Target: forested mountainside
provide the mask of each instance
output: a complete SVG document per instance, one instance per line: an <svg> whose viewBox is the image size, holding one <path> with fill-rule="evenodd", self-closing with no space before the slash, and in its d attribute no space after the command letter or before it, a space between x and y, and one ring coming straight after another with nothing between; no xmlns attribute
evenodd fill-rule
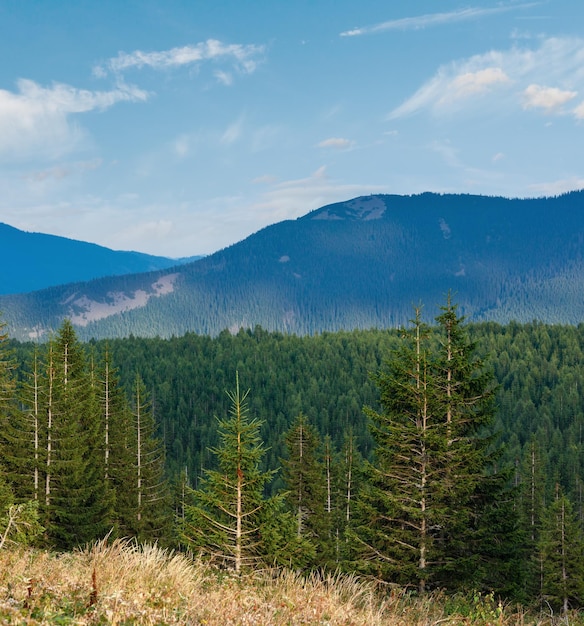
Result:
<svg viewBox="0 0 584 626"><path fill-rule="evenodd" d="M0 294L19 294L43 289L52 286L81 281L85 281L104 276L113 276L158 270L174 266L195 259L178 260L135 252L115 251L101 246L52 235L22 231L6 224L0 223L0 261L5 270L0 281Z"/></svg>
<svg viewBox="0 0 584 626"><path fill-rule="evenodd" d="M268 330L305 334L327 331L399 326L409 320L412 302L437 304L449 290L455 292L461 311L472 321L490 320L504 323L510 320L576 324L584 320L584 191L551 198L511 199L484 196L423 194L411 196L374 195L326 206L299 219L275 224L232 246L192 264L153 273L101 279L27 294L0 297L0 305L12 336L19 339L42 336L58 327L63 318L69 316L81 338L182 335L186 332L215 335L225 329L254 328L257 324Z"/></svg>
<svg viewBox="0 0 584 626"><path fill-rule="evenodd" d="M96 358L107 351L120 376L121 386L131 390L138 373L152 398L155 415L165 442L169 474L177 475L185 468L195 484L202 468L213 462L210 449L218 444L215 416L226 416L230 406L225 391L233 388L237 370L244 389L250 388L249 413L263 420L262 433L267 449L264 466L275 469L284 455L284 434L296 416L302 411L323 437L329 434L335 446L341 448L346 432L353 431L362 455L369 456L372 444L362 406L378 406L379 394L370 374L378 371L391 351L399 344L400 330L343 331L302 337L257 328L232 334L225 331L214 338L192 334L168 339L135 337L90 343ZM512 323L505 325L494 323L471 324L468 331L493 370L498 384L495 426L505 444L504 458L519 468L532 444L536 443L549 498L557 480L577 502L584 522L584 325L574 326ZM19 363L24 363L32 357L33 344L16 344Z"/></svg>
<svg viewBox="0 0 584 626"><path fill-rule="evenodd" d="M211 535L202 533L206 512L220 500L221 482L227 476L257 480L252 502L269 511L278 510L289 537L299 537L283 546L276 527L264 528L277 554L304 568L328 566L368 572L391 582L436 585L438 580L449 590L476 588L525 599L543 597L557 610L559 598L568 598L571 606L583 606L584 505L584 398L584 326L480 322L462 329L454 308L441 308L440 326L425 327L417 318L406 333L395 330L370 330L299 336L255 329L209 337L192 334L170 339L129 338L96 342L80 347L67 322L49 347L13 343L23 403L54 398L56 442L66 435L75 449L92 434L87 428L82 437L63 416L74 410L73 393L92 415L100 409L107 417L90 423L92 433L109 424L109 470L119 495L104 503L119 514L140 537L169 537L198 549L208 545ZM375 534L367 507L391 506L375 495L382 486L371 467L394 461L383 452L401 445L412 458L400 472L417 472L416 442L421 443L442 479L429 482L435 516L450 511L443 522L471 534L462 544L430 531L428 549L441 551L447 545L446 564L428 565L429 579L408 551L398 556L399 570L375 558L372 568L361 550L363 543L390 553L397 544ZM144 419L150 450L165 449L167 476L175 486L165 525L158 477L154 482L156 510L145 508L140 524L134 528L135 508L130 481L123 477L137 464L125 458ZM479 505L482 522L468 521L440 486L462 462L470 472L455 489L479 483L468 515ZM24 476L18 471L23 432L33 432L29 413L14 421L8 412L11 428L2 429L5 465L17 486ZM321 508L294 514L297 503L281 494L295 491L300 470L294 450L299 440L303 447L304 495ZM224 469L238 456L224 451L240 426L247 439L245 472ZM453 380L452 410L465 416L462 421L436 421L442 414L446 380ZM62 353L71 361L65 375L80 380L74 386L52 375L51 358L60 363ZM561 571L560 553L569 546L570 562L565 563L570 590L554 587L554 575ZM422 405L432 428L425 436L421 419L407 419L409 409L426 398ZM447 443L455 432L473 445L457 449L455 458ZM76 538L62 534L59 516L49 531L66 546ZM415 372L427 374L431 393L421 398ZM54 464L54 479L60 477L69 464ZM412 522L417 547L425 540ZM103 443L90 449L103 460ZM420 358L430 369L410 369ZM395 382L403 390L410 384L411 395L399 395ZM347 517L347 493L351 494L351 522ZM157 422L158 445L151 430L153 418ZM122 439L112 434L126 424ZM94 507L90 513L100 519L105 515ZM164 455L147 453L159 463ZM412 511L396 501L399 512ZM43 393L48 382L54 396ZM383 533L400 533L400 525ZM457 371L451 379L444 367ZM96 481L83 479L93 489ZM361 464L364 457L375 465ZM407 489L418 489L416 480Z"/></svg>

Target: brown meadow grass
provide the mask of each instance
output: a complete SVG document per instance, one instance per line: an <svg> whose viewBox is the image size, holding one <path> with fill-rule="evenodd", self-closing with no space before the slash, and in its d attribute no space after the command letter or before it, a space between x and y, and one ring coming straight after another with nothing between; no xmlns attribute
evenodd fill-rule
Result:
<svg viewBox="0 0 584 626"><path fill-rule="evenodd" d="M464 613L446 615L444 597L439 594L418 598L398 589L381 589L373 583L350 575L330 574L304 576L290 571L263 570L239 576L214 568L188 556L151 545L140 546L128 540L104 540L84 550L62 554L28 550L0 551L0 624L151 625L252 625L267 626L317 624L332 626L367 626L484 624L495 625L551 624L560 622L540 616L529 620L522 611L498 604L491 598L483 598ZM578 624L576 617L565 623Z"/></svg>

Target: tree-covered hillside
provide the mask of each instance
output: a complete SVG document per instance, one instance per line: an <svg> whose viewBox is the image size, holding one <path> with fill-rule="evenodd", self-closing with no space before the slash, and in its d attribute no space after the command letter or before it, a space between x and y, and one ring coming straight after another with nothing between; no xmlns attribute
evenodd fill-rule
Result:
<svg viewBox="0 0 584 626"><path fill-rule="evenodd" d="M179 336L188 331L215 336L225 329L254 328L257 324L268 330L305 334L327 331L396 327L408 321L412 304L422 301L434 307L450 289L458 295L460 310L472 321L569 323L574 325L584 320L584 210L584 192L573 192L555 198L511 199L464 195L367 196L325 207L296 220L277 223L230 247L193 264L161 272L75 284L31 294L0 297L0 303L13 338L40 337L57 328L64 317L72 318L80 337Z"/></svg>
<svg viewBox="0 0 584 626"><path fill-rule="evenodd" d="M101 522L115 518L128 527L136 523L135 490L122 472L136 473L137 464L122 454L128 442L135 451L139 431L155 444L157 434L138 425L151 414L165 449L167 474L173 484L174 506L166 512L178 524L168 537L214 558L240 558L240 568L260 557L308 568L326 566L360 571L390 581L430 588L498 590L507 597L545 600L560 610L583 603L584 576L577 561L562 561L562 554L578 554L583 545L583 442L584 326L480 323L466 326L449 304L429 327L417 315L406 333L396 330L369 330L301 336L252 329L210 337L191 334L170 339L135 337L78 345L67 324L37 358L32 344L13 344L14 356L2 361L3 473L19 494L23 468L32 467L33 416L46 421L48 408L55 417L56 441L70 437L79 469L93 463L100 472L121 472L119 483L107 481L105 508L87 508ZM73 484L61 479L67 467L62 449L47 447L46 429L41 431L40 461L54 454L55 497ZM49 539L61 542L59 508L47 508L45 482L37 484ZM416 468L421 472L425 505L416 510L405 504L408 492L417 493ZM408 564L398 571L370 560L371 549ZM396 527L371 525L384 507L404 521ZM374 469L411 485L402 495L375 476ZM413 549L393 556L387 538L398 532ZM232 515L221 493L241 493L241 507ZM92 432L101 432L101 445L84 449ZM9 400L16 392L27 411L23 416ZM395 459L412 454L412 462L397 464L389 450L395 450ZM246 489L252 476L260 477L247 500ZM234 442L250 439L240 458ZM255 538L250 545L236 542L249 531ZM104 424L109 424L111 437L104 449ZM556 574L569 570L566 587ZM417 529L406 536L400 529L405 524ZM35 398L40 399L42 411L34 413ZM27 495L36 484L29 474ZM144 447L142 459L152 456Z"/></svg>

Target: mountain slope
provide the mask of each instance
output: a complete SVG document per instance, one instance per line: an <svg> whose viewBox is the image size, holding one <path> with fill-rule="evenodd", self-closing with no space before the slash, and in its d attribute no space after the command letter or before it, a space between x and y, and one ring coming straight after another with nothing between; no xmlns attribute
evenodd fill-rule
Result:
<svg viewBox="0 0 584 626"><path fill-rule="evenodd" d="M367 196L323 207L296 220L277 223L232 246L199 261L176 268L146 274L102 279L28 294L0 297L0 307L14 337L36 336L56 327L64 315L72 318L82 338L136 335L180 335L187 331L210 334L259 324L267 329L304 334L343 328L389 327L404 324L412 315L412 305L423 301L433 315L449 289L455 293L462 312L471 320L528 321L535 319L552 323L578 323L584 320L584 192L575 192L552 198L511 199L466 195Z"/></svg>
<svg viewBox="0 0 584 626"><path fill-rule="evenodd" d="M171 267L185 261L133 252L116 251L97 245L46 234L25 232L0 222L0 266L4 268L0 282L0 294L24 293L45 288L50 286L89 280L100 277L144 272Z"/></svg>

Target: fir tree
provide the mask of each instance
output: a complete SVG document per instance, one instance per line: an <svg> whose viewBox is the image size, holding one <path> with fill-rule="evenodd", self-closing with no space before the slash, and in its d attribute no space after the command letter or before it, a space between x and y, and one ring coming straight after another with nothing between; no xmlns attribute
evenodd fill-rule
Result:
<svg viewBox="0 0 584 626"><path fill-rule="evenodd" d="M446 303L437 319L439 346L434 364L436 392L436 418L445 424L447 441L444 456L444 472L441 481L444 492L444 503L448 512L446 523L437 537L438 561L436 576L438 582L450 588L469 587L495 589L507 595L517 595L522 587L523 568L519 566L521 541L518 516L514 505L515 494L509 491L510 473L508 468L494 471L501 454L493 431L495 383L493 373L478 354L476 342L470 340L464 322L449 294Z"/></svg>
<svg viewBox="0 0 584 626"><path fill-rule="evenodd" d="M437 414L436 386L431 368L429 348L429 330L421 319L421 309L417 307L411 330L404 332L402 347L395 352L382 371L375 378L380 390L382 412L366 407L365 411L370 420L372 435L376 444L374 461L366 465L367 484L362 491L359 505L361 525L358 531L366 570L381 578L402 584L414 584L423 592L432 578L432 569L436 562L435 537L447 523L449 512L445 505L445 495L442 482L447 473L443 461L447 443L447 427Z"/></svg>
<svg viewBox="0 0 584 626"><path fill-rule="evenodd" d="M584 602L584 538L571 504L566 496L559 494L557 498L548 508L545 515L540 538L538 543L539 555L542 566L541 588L542 598L557 610L561 610L565 614L572 608L580 608Z"/></svg>
<svg viewBox="0 0 584 626"><path fill-rule="evenodd" d="M328 461L320 459L320 439L316 430L309 422L306 416L300 413L295 420L286 435L287 458L282 460L283 478L286 488L285 499L296 522L296 535L298 540L303 539L314 545L315 557L315 565L322 567L333 560L332 521L332 482L331 453L329 440Z"/></svg>
<svg viewBox="0 0 584 626"><path fill-rule="evenodd" d="M140 541L162 538L169 535L171 523L170 497L164 471L164 449L160 441L156 436L156 424L150 400L142 378L137 374L134 384L132 400L133 430L131 437L133 462L133 477L131 483L133 487L129 495L134 499L133 511L126 509L126 513L131 512L131 519L125 520L125 524ZM126 475L126 469L123 465L120 469L120 478Z"/></svg>
<svg viewBox="0 0 584 626"><path fill-rule="evenodd" d="M85 350L77 338L71 323L66 319L50 347L49 372L51 424L50 429L50 461L47 476L51 476L53 487L47 495L47 530L58 548L67 548L81 544L101 536L109 530L108 526L111 517L107 485L105 480L101 441L101 426L95 388L88 370Z"/></svg>
<svg viewBox="0 0 584 626"><path fill-rule="evenodd" d="M237 373L235 390L227 393L231 402L230 417L219 421L220 445L211 451L217 456L219 469L215 470L206 470L199 489L192 491L193 503L186 506L183 540L186 544L215 560L223 561L230 565L239 573L243 568L263 559L270 558L264 535L269 536L274 543L280 543L280 539L274 537L273 514L279 508L276 501L265 501L264 490L275 472L261 470L260 466L265 450L259 434L261 422L248 416L247 399L249 391L241 392Z"/></svg>
<svg viewBox="0 0 584 626"><path fill-rule="evenodd" d="M382 578L403 584L415 584L421 592L430 586L445 586L454 589L467 584L480 587L489 581L506 591L507 579L498 580L491 570L506 560L516 564L516 555L513 551L517 527L509 494L505 490L508 476L505 472L494 473L493 466L498 454L492 452L495 440L489 431L493 417L493 391L492 376L476 353L476 345L468 339L463 323L449 297L435 329L430 329L421 321L421 312L418 307L411 329L403 334L402 346L394 351L385 368L375 378L380 390L381 412L366 408L376 446L373 463L367 465L368 484L364 486L359 505L360 523L358 535L363 547L362 554L368 564L365 569Z"/></svg>
<svg viewBox="0 0 584 626"><path fill-rule="evenodd" d="M131 536L136 528L135 476L133 451L136 446L136 439L131 411L125 392L120 384L118 371L113 365L110 349L106 347L103 360L95 375L95 384L99 405L101 424L101 444L104 478L113 498L112 507L112 526L120 536Z"/></svg>

